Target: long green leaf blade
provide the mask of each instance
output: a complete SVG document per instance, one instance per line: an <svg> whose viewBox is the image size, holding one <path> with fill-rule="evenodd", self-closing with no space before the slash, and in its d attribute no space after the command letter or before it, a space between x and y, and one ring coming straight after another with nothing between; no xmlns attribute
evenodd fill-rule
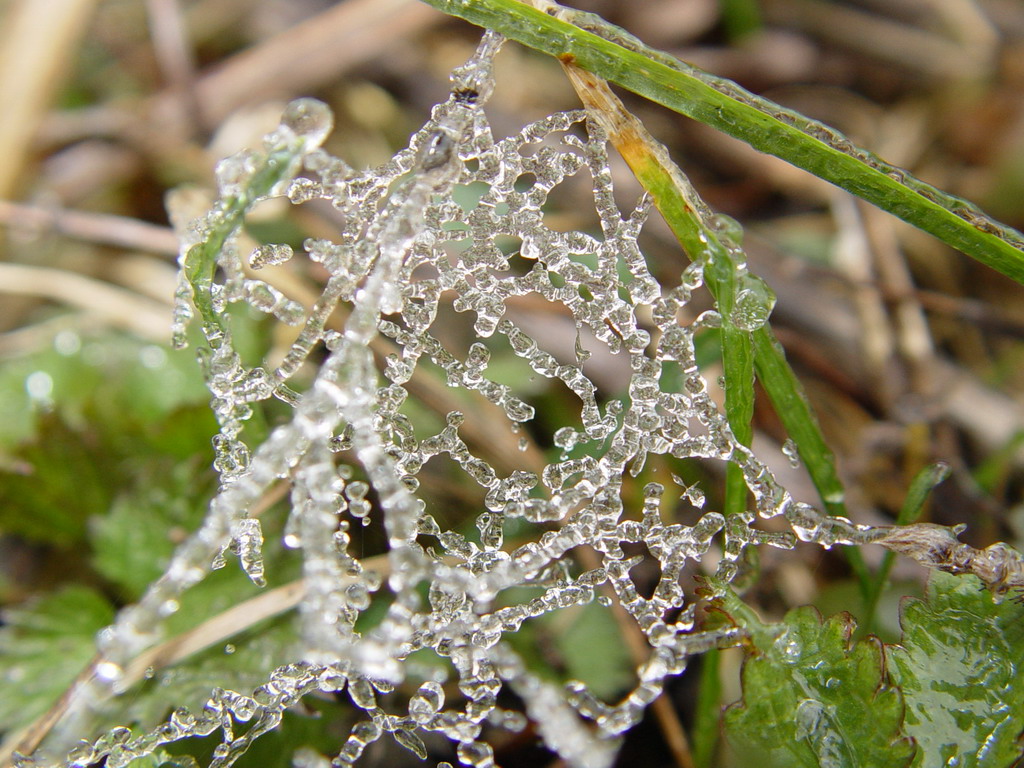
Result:
<svg viewBox="0 0 1024 768"><path fill-rule="evenodd" d="M929 233L962 252L1024 284L1024 235L989 218L973 204L939 190L857 147L836 131L748 92L728 80L717 78L653 49L596 16L566 10L568 15L586 28L545 13L516 0L422 0L441 11L494 30L518 42L567 61L638 94L743 141L765 153L775 155L870 202Z"/></svg>

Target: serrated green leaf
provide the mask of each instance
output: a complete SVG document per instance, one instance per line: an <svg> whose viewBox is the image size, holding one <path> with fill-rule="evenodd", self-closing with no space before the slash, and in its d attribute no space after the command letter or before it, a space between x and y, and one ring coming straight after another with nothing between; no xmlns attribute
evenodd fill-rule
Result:
<svg viewBox="0 0 1024 768"><path fill-rule="evenodd" d="M26 388L26 379L31 374L43 374L51 385L44 410L54 412L64 421L80 431L89 423L112 433L151 423L182 407L207 402L209 395L191 354L144 342L123 334L113 333L84 337L72 332L61 332L54 345L20 357L5 358L0 366L0 447L9 448L33 437L40 403L31 401Z"/></svg>
<svg viewBox="0 0 1024 768"><path fill-rule="evenodd" d="M210 472L202 473L193 462L178 467L157 477L153 471L134 489L117 497L107 514L94 517L90 524L90 541L93 551L93 565L100 574L123 590L125 599L137 600L148 585L163 573L176 545L174 539L194 529L202 519L207 507L206 492L212 478Z"/></svg>
<svg viewBox="0 0 1024 768"><path fill-rule="evenodd" d="M111 479L118 477L114 460L99 444L95 435L78 432L70 427L55 414L47 414L39 420L36 440L18 450L16 471L0 471L0 526L5 532L17 534L33 540L68 546L83 538L87 517L106 512L116 489Z"/></svg>
<svg viewBox="0 0 1024 768"><path fill-rule="evenodd" d="M997 604L975 577L958 577L939 572L932 572L925 600L906 601L901 618L904 633L901 644L888 648L892 677L902 690L906 704L906 730L919 744L919 754L913 766L927 767L954 764L961 768L1004 768L1015 764L1022 754L1018 739L1024 728L1024 677L1020 674L1024 660L1024 606L1009 600Z"/></svg>
<svg viewBox="0 0 1024 768"><path fill-rule="evenodd" d="M13 731L33 721L54 703L95 654L94 635L113 620L114 610L107 600L92 589L78 585L67 587L29 604L3 611L4 625L0 630L0 730Z"/></svg>
<svg viewBox="0 0 1024 768"><path fill-rule="evenodd" d="M814 607L794 608L780 624L764 625L732 595L724 609L751 632L753 648L745 662L742 674L743 700L725 711L726 735L740 754L767 766L805 766L809 768L859 768L866 765L893 768L910 765L915 746L902 733L903 706L899 691L886 682L882 645L875 637L852 644L853 620L844 613L823 622Z"/></svg>
<svg viewBox="0 0 1024 768"><path fill-rule="evenodd" d="M115 334L85 340L72 333L73 343L65 340L59 346L11 362L0 377L0 417L12 408L20 410L19 423L9 431L0 422L0 529L34 540L69 547L79 544L86 533L86 521L92 516L105 515L118 492L134 486L139 475L162 478L170 461L188 459L199 453L210 460L209 436L217 427L209 408L195 406L209 397L193 362L185 355ZM29 375L45 376L51 387L44 411L29 406L24 379Z"/></svg>

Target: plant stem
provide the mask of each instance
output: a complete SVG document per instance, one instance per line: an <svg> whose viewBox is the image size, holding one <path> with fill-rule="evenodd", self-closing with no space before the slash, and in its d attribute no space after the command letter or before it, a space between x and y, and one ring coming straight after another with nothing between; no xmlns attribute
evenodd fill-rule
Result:
<svg viewBox="0 0 1024 768"><path fill-rule="evenodd" d="M557 57L671 109L706 124L833 183L933 235L962 252L1024 284L1024 235L991 219L971 203L937 189L859 148L834 130L748 92L728 80L709 75L669 55L650 48L626 32L594 15L550 6L568 20L545 13L516 0L422 0L441 11L494 30L518 42Z"/></svg>
<svg viewBox="0 0 1024 768"><path fill-rule="evenodd" d="M744 257L735 232L727 234L720 217L715 217L663 146L655 140L637 118L625 110L604 81L571 65L566 65L567 73L584 103L602 124L613 143L650 196L690 258L704 263L704 278L722 314L723 359L726 383L726 414L737 440L748 446L752 437L753 373L757 375L800 454L829 514L845 516L843 488L836 471L834 456L828 448L802 388L766 321L752 332L738 328L732 321L740 284L771 291L746 271ZM747 497L746 483L738 466L730 463L727 467L725 512L735 514L745 510ZM872 578L857 548L843 548L866 600Z"/></svg>
<svg viewBox="0 0 1024 768"><path fill-rule="evenodd" d="M950 474L950 467L941 461L923 468L914 478L895 521L896 526L904 526L918 521L926 509L929 495L934 487L943 481ZM877 571L871 580L868 592L865 598L865 626L870 628L874 622L878 602L886 584L895 559L895 552L887 550Z"/></svg>
<svg viewBox="0 0 1024 768"><path fill-rule="evenodd" d="M720 718L722 688L719 672L721 651L712 648L701 657L701 668L700 685L692 731L693 755L694 762L697 768L712 768L721 727Z"/></svg>

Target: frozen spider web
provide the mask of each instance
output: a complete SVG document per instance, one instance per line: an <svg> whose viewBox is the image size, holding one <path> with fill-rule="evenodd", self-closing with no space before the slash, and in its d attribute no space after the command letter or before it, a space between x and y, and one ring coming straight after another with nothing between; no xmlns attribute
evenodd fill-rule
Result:
<svg viewBox="0 0 1024 768"><path fill-rule="evenodd" d="M718 584L732 581L749 546L792 547L798 539L827 545L868 541L868 530L794 501L750 450L737 442L712 399L695 357L694 334L723 321L713 310L684 325L683 310L703 280L699 259L668 289L656 280L636 243L650 206L645 198L624 215L614 201L605 133L584 111L553 114L504 139L494 139L482 107L492 88L491 62L501 39L488 32L474 58L454 72L452 94L403 150L382 166L362 173L319 148L333 124L327 106L308 98L293 103L262 149L230 158L218 167L219 201L185 233L175 337L183 344L186 324L195 314L206 340L200 352L220 430L214 441L221 484L201 528L180 547L163 576L103 634L91 686L66 715L61 733L72 736L92 703L122 689L125 667L154 641L181 595L234 552L254 583L264 584L261 523L252 510L270 486L285 479L292 489L285 543L302 554L305 593L300 606L302 651L253 692L215 691L201 711L178 710L157 729L137 735L122 727L72 749L63 765L120 767L166 743L221 731L212 766L227 767L307 693L344 694L365 715L330 759L337 768L355 763L368 745L386 735L425 758L424 735L434 731L453 741L461 764L483 768L496 764L483 727L521 729L531 720L547 747L571 765L598 768L611 764L620 739L694 654L735 643L739 629L697 627L694 596L683 593L682 576L715 547ZM631 691L616 702L604 702L579 681L558 686L533 671L506 640L527 621L597 600L620 606L650 646ZM424 434L404 408L425 377L489 402L497 418L483 433L524 429L536 415L527 395L491 374L491 355L510 352L535 379L559 381L579 402L579 413L553 432L556 459L537 468L505 468L464 435L475 414L449 411L439 432ZM344 224L334 239L306 239L303 253L328 276L314 304L303 305L252 272L295 257L289 245L267 244L242 254L238 239L246 211L268 197L331 202ZM578 346L575 360L558 359L509 315L508 303L532 294L561 307L576 327L630 362L629 392L619 398L602 397L584 370L588 354ZM755 508L728 518L704 507L703 493L679 480L645 484L639 509L625 491L650 456L731 462L742 468ZM418 477L427 461L446 456L484 496L472 536L444 527L422 493ZM226 311L241 302L300 329L280 363L247 366L237 350ZM600 233L560 232L547 225L543 210L551 191L579 173L590 173ZM258 445L247 446L240 435L255 403L274 397L292 405L291 416ZM370 570L352 543L351 528L377 518L386 533L386 568ZM630 544L644 545L661 569L651 597L641 596L629 574L640 558L626 554ZM462 352L446 347L439 319L454 314L472 324L473 342ZM384 617L369 630L355 626L376 595L391 599ZM424 650L440 659L429 676L406 660ZM698 512L695 525L671 522L680 498ZM524 703L525 715L499 707L500 691L508 688ZM780 515L791 530L758 529L756 521ZM413 692L397 712L391 692L400 684ZM327 765L328 758L305 756L306 763Z"/></svg>

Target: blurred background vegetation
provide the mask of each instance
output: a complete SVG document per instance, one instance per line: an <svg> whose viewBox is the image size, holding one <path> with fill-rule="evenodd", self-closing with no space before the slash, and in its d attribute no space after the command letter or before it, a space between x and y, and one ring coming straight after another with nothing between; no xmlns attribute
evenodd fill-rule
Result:
<svg viewBox="0 0 1024 768"><path fill-rule="evenodd" d="M168 343L177 246L163 204L169 190L211 188L216 160L259 141L294 96L313 95L331 105L338 124L326 148L359 168L384 162L448 93L447 73L471 54L479 31L411 0L8 0L0 3L0 606L6 606L0 732L24 725L20 694L44 707L90 657L90 634L161 572L161 561L201 516L214 483L209 439L216 429L192 352L171 352ZM939 459L952 465L951 477L934 492L928 520L970 525L964 539L975 546L1024 539L1024 506L1020 506L1024 459L1024 309L1019 286L825 183L703 126L625 94L624 100L665 144L711 206L742 221L752 266L780 296L772 324L809 392L847 484L847 504L856 522L891 521L917 471ZM1016 0L580 0L575 7L598 13L653 45L846 132L854 141L944 190L967 197L1013 227L1024 228L1024 6ZM752 598L772 617L792 606L815 602L825 613L856 608L855 589L842 556L810 547L765 554ZM500 136L548 113L579 106L557 63L510 43L498 59L498 89L487 109ZM27 680L15 674L17 611L39 599L54 601L53 618L79 607L85 618L62 625L76 636L59 675L44 665ZM306 236L329 238L338 225L329 208L266 206L249 229L256 238L299 245ZM757 413L755 447L797 499L816 501L809 479L782 453L783 430L763 396ZM540 329L571 355L576 333L544 302L525 299L512 310L524 330ZM559 229L587 228L596 223L586 185L566 185L546 215ZM686 261L661 221L650 221L643 242L657 275L673 285ZM446 500L453 526L477 513L480 500L439 471L424 478L424 492ZM900 561L877 631L895 637L898 595L920 593L924 573ZM571 658L580 641L555 625L541 654L584 678L589 657ZM239 326L254 355L271 354L287 342L265 321L243 316ZM538 392L539 423L556 426L572 405L565 392ZM611 361L592 370L607 397L623 393L629 373ZM640 191L623 164L616 165L619 199L628 206ZM714 507L715 468L688 468L687 481L705 480ZM693 691L684 680L672 694L685 718ZM319 277L305 264L290 277L300 284ZM706 352L708 380L717 378L713 348ZM613 675L605 689L613 694L623 681Z"/></svg>

